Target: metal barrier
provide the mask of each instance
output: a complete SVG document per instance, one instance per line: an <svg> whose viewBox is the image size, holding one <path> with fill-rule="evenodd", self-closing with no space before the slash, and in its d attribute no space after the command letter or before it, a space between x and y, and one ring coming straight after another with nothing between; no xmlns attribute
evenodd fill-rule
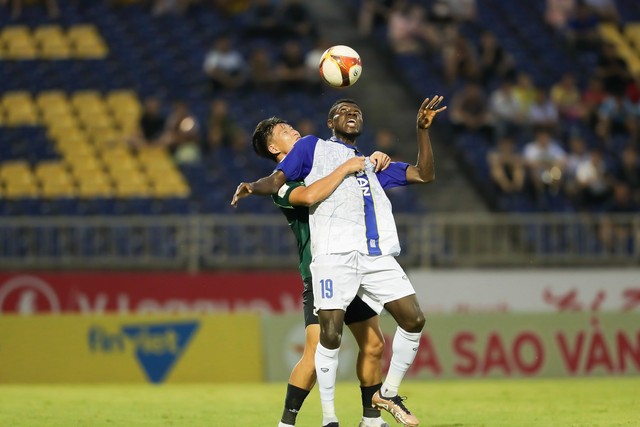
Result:
<svg viewBox="0 0 640 427"><path fill-rule="evenodd" d="M282 215L213 215L207 216L58 217L0 218L0 269L173 269L242 269L291 268L297 267L297 245ZM396 221L403 250L398 260L406 267L519 267L579 265L624 266L637 265L640 261L640 215L540 215L471 214L397 215Z"/></svg>

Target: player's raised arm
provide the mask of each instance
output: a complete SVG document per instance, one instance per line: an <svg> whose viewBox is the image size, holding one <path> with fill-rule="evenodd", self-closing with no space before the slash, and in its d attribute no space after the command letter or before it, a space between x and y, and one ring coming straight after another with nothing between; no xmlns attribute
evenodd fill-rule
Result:
<svg viewBox="0 0 640 427"><path fill-rule="evenodd" d="M433 99L427 98L424 100L418 112L416 126L417 130L418 152L418 158L415 166L409 166L406 171L406 178L409 183L429 183L435 179L435 172L433 152L428 131L436 115L442 111L446 110L446 106L438 108L444 97L436 95Z"/></svg>
<svg viewBox="0 0 640 427"><path fill-rule="evenodd" d="M295 206L311 206L322 201L331 195L336 188L342 183L345 177L353 173L363 171L365 166L365 158L361 156L349 159L328 175L315 182L307 187L302 186L294 189L289 196L290 203Z"/></svg>
<svg viewBox="0 0 640 427"><path fill-rule="evenodd" d="M271 174L270 176L261 178L255 182L249 183L241 182L237 188L233 196L231 203L232 206L236 207L239 200L252 194L259 195L266 195L275 194L278 190L286 181L285 174L279 170Z"/></svg>

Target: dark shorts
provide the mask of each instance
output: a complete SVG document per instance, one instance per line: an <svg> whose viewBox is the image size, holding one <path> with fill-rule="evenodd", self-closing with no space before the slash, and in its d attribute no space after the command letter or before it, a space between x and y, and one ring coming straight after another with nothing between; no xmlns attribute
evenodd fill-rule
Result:
<svg viewBox="0 0 640 427"><path fill-rule="evenodd" d="M346 325L367 320L377 315L377 313L372 309L357 296L356 296L347 308L345 315L344 321ZM311 277L303 281L304 285L303 298L303 311L305 324L305 328L310 325L319 323L318 318L313 312L314 310L314 302Z"/></svg>

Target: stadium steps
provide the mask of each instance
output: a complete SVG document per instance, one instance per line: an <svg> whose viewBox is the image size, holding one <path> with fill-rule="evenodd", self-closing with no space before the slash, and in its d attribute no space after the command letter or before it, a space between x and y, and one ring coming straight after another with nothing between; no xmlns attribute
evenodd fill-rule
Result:
<svg viewBox="0 0 640 427"><path fill-rule="evenodd" d="M413 162L416 157L415 132L415 119L417 110L424 98L435 93L410 93L402 83L403 76L397 79L392 78L388 54L371 39L361 37L350 15L346 11L343 2L336 0L308 0L307 4L319 21L332 24L321 27L322 36L327 38L331 44L346 44L357 50L363 61L363 78L351 88L344 90L344 96L356 99L364 110L366 121L365 126L369 134L374 134L374 130L385 127L393 130L399 138L398 149L403 159ZM487 206L457 167L453 147L439 136L444 135L435 125L431 133L436 163L437 180L428 186L415 188L428 203L429 211L440 212L460 211L471 212L487 212ZM434 86L433 91L438 91Z"/></svg>

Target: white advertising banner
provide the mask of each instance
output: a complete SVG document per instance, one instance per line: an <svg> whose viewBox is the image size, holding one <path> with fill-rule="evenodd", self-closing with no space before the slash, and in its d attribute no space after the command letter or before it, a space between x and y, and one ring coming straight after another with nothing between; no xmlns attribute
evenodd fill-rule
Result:
<svg viewBox="0 0 640 427"><path fill-rule="evenodd" d="M568 312L589 311L640 312L640 269L544 269L542 270L453 270L447 271L409 270L408 275L416 290L422 309L427 313L528 312Z"/></svg>

